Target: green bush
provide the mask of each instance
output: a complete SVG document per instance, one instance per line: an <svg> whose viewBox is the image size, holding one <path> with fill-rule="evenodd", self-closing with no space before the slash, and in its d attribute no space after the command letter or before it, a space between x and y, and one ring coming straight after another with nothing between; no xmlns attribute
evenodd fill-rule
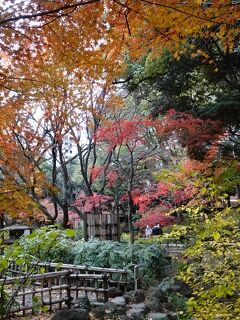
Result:
<svg viewBox="0 0 240 320"><path fill-rule="evenodd" d="M48 226L36 230L30 235L22 237L19 242L19 250L21 254L27 256L33 260L48 262L52 262L73 263L73 258L72 249L73 243L70 237L74 236L74 231L69 229L65 230L61 230L56 226Z"/></svg>
<svg viewBox="0 0 240 320"><path fill-rule="evenodd" d="M159 245L157 244L136 244L132 245L127 243L123 243L107 241L92 240L88 242L77 242L74 251L75 257L74 264L79 265L84 265L100 267L128 269L131 275L132 267L133 264L138 264L140 267L140 275L146 285L158 278L160 278L165 265L167 262Z"/></svg>
<svg viewBox="0 0 240 320"><path fill-rule="evenodd" d="M162 312L167 309L169 311L173 312L177 314L177 318L175 319L181 320L189 320L190 318L187 312L187 307L185 294L189 296L189 288L182 283L175 279L176 278L171 276L163 279L156 287L152 287L149 291L148 299L148 305L151 311L156 312Z"/></svg>
<svg viewBox="0 0 240 320"><path fill-rule="evenodd" d="M17 293L22 287L28 285L28 276L29 276L37 271L36 265L26 269L26 264L33 262L64 262L68 263L73 261L72 248L73 243L69 238L75 235L74 231L69 229L65 230L58 229L56 226L50 226L48 227L44 227L36 230L30 235L21 237L21 238L13 243L13 245L6 247L4 251L4 255L0 255L0 278L4 278L12 275L9 265L9 263L14 262L26 272L27 272L24 284L20 283L18 279L12 287L10 296L8 290L9 288L3 285L1 286L0 317L5 316L14 305L18 306L18 303L15 298ZM39 310L39 302L37 297L33 297L32 301L35 311ZM45 310L46 306L41 308L41 310ZM44 269L39 272L44 272Z"/></svg>
<svg viewBox="0 0 240 320"><path fill-rule="evenodd" d="M191 235L194 240L185 252L185 260L187 263L180 273L179 278L186 282L192 290L192 297L188 299L187 303L189 313L196 319L205 319L209 320L222 319L232 320L239 319L240 309L240 300L239 296L240 286L239 278L240 272L240 266L239 235L240 227L239 223L240 219L240 208L235 208L227 207L220 210L213 207L209 207L207 212L205 207L200 206L195 208L188 208L188 222L191 227Z"/></svg>
<svg viewBox="0 0 240 320"><path fill-rule="evenodd" d="M74 239L77 240L85 239L84 238L84 232L83 228L79 226L78 229L75 230L75 235Z"/></svg>

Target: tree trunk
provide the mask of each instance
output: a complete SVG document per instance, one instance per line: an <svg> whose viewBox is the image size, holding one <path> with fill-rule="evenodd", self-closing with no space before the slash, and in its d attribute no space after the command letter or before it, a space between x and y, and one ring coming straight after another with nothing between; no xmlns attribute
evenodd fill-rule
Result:
<svg viewBox="0 0 240 320"><path fill-rule="evenodd" d="M84 240L87 241L88 241L88 229L87 218L87 214L85 213L83 213L84 217L83 222L83 232Z"/></svg>
<svg viewBox="0 0 240 320"><path fill-rule="evenodd" d="M230 207L231 207L231 203L230 196L229 194L226 199L227 201L227 206Z"/></svg>
<svg viewBox="0 0 240 320"><path fill-rule="evenodd" d="M128 198L129 196L128 205L128 220L130 236L130 243L133 244L134 244L134 227L132 221L132 217L135 212L134 206L131 194L131 192L128 192Z"/></svg>
<svg viewBox="0 0 240 320"><path fill-rule="evenodd" d="M4 214L2 214L4 213L0 214L0 229L4 228Z"/></svg>
<svg viewBox="0 0 240 320"><path fill-rule="evenodd" d="M120 234L120 217L119 206L118 204L116 208L117 220L117 241L119 242L121 241Z"/></svg>
<svg viewBox="0 0 240 320"><path fill-rule="evenodd" d="M63 219L62 224L63 228L67 228L68 226L69 220L68 207L64 207L63 210Z"/></svg>

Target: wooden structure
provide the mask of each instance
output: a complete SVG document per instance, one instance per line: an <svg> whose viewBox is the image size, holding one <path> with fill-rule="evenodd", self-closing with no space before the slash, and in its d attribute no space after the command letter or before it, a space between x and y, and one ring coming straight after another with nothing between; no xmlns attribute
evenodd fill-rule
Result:
<svg viewBox="0 0 240 320"><path fill-rule="evenodd" d="M129 284L128 273L127 269L104 268L98 267L94 267L75 265L67 264L51 263L45 264L47 263L39 263L34 265L39 272L43 266L46 272L55 272L59 270L65 270L70 271L72 275L72 279L83 278L88 279L83 275L88 275L89 277L93 276L97 279L98 278L94 276L100 276L102 277L98 279L107 279L107 286L106 291L111 287L120 287L125 292L126 292ZM86 295L89 292L94 292L97 294L99 292L95 290L97 286L91 287L92 286L87 287L88 283L89 282L85 282L83 287L80 288L79 291L84 291ZM98 291L102 293L102 290ZM76 298L79 296L76 294Z"/></svg>
<svg viewBox="0 0 240 320"><path fill-rule="evenodd" d="M51 263L39 263L19 266L13 262L9 262L9 270L12 276L0 280L0 285L7 293L10 298L7 307L7 314L21 312L24 316L27 310L36 310L47 306L49 310L56 309L62 309L65 304L70 308L72 304L76 301L79 296L84 295L89 296L90 299L94 298L98 301L106 302L108 299L108 292L111 287L119 287L126 292L128 287L128 271L123 269L102 268Z"/></svg>
<svg viewBox="0 0 240 320"><path fill-rule="evenodd" d="M4 279L0 279L0 284L1 288L5 291L8 296L8 298L5 304L6 310L6 316L13 313L21 312L24 316L27 310L37 311L40 307L47 306L50 311L54 308L52 307L57 304L61 310L63 302L68 304L71 300L70 291L70 285L68 282L69 271L60 271L56 273L49 273L29 275L14 277L9 277Z"/></svg>
<svg viewBox="0 0 240 320"><path fill-rule="evenodd" d="M20 238L23 235L27 235L31 233L34 228L33 227L16 224L14 225L13 225L0 229L0 235L3 239L3 244L5 245L9 245L13 244L13 242ZM5 235L8 234L7 236Z"/></svg>
<svg viewBox="0 0 240 320"><path fill-rule="evenodd" d="M117 214L107 213L103 213L97 214L93 213L89 213L86 215L87 221L87 233L89 238L97 238L101 240L109 240L118 241L119 239L119 225L118 216Z"/></svg>

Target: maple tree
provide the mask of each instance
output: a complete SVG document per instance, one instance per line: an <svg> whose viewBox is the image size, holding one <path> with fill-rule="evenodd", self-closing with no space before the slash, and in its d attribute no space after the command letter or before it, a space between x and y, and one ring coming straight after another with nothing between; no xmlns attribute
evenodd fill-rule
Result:
<svg viewBox="0 0 240 320"><path fill-rule="evenodd" d="M151 121L140 117L134 114L134 111L132 115L128 115L128 119L120 118L116 120L105 122L103 127L98 130L96 134L96 139L103 142L112 153L112 160L110 174L108 177L113 179L108 182L112 184L115 179L115 194L114 197L116 206L120 205L120 201L127 203L127 212L129 229L131 236L131 242L134 243L134 238L133 215L136 213L136 209L133 200L132 192L137 184L142 183L143 179L147 179L146 173L140 163L145 163L154 154L156 154L156 145L148 143L148 131L151 125Z"/></svg>
<svg viewBox="0 0 240 320"><path fill-rule="evenodd" d="M128 208L128 214L129 228L132 233L132 242L133 240L133 227L132 223L133 217L136 212L143 216L136 225L143 226L146 222L146 218L150 222L151 218L157 219L157 210L159 215L159 220L168 224L173 219L163 215L170 209L174 208L191 199L192 195L190 188L186 188L184 184L180 185L175 181L164 182L160 180L157 185L154 176L154 168L157 172L157 164L166 165L163 154L169 149L169 145L164 149L163 140L169 140L170 135L174 135L175 142L179 138L180 142L185 143L191 152L191 147L199 149L202 145L206 146L210 143L219 138L219 124L213 121L203 121L200 119L194 119L188 114L171 111L162 119L155 119L139 117L133 114L130 119L122 119L111 121L105 121L104 125L96 132L96 140L105 144L110 152L112 152L111 161L107 171L113 172L115 183L118 187L114 190L115 194L115 199L121 197L121 201L126 203ZM97 180L100 176L103 168L97 167L95 173ZM158 211L157 206L163 206ZM147 169L148 165L151 169ZM152 226L153 222L149 223Z"/></svg>
<svg viewBox="0 0 240 320"><path fill-rule="evenodd" d="M239 187L239 123L238 119L239 81L239 5L229 0L207 1L115 0L72 0L42 1L38 0L12 1L0 3L0 97L1 101L0 128L0 190L1 214L6 213L14 218L55 221L58 217L66 228L76 214L86 222L87 213L115 212L125 207L127 214L132 243L134 239L133 216L136 212L141 216L136 224L140 227L157 223L167 225L177 220L189 224L189 233L196 241L188 253L193 260L183 277L197 292L188 304L195 316L205 318L206 306L199 297L208 298L216 295L223 300L219 302L213 297L210 306L218 311L227 305L225 312L229 310L229 304L225 300L229 295L235 299L235 287L221 282L221 272L214 279L210 289L201 273L204 267L204 274L209 280L208 264L201 260L201 254L209 254L205 237L210 235L216 260L224 261L224 267L231 272L224 253L224 241L237 243L237 222L232 218L229 198L234 192L233 183ZM75 146L75 153L67 159L63 141L68 135ZM140 99L131 100L131 90L137 86L142 90L145 100L138 105ZM73 184L70 165L74 162L80 178ZM128 82L127 93L120 85ZM172 210L179 220L167 215ZM229 227L233 228L232 237L228 237ZM234 270L229 279L236 280ZM234 244L234 257L238 254L237 248ZM155 112L149 112L145 106L153 108ZM193 224L187 215L194 215ZM237 111L229 116L229 110ZM230 251L228 257L233 258ZM123 98L126 93L128 100Z"/></svg>
<svg viewBox="0 0 240 320"><path fill-rule="evenodd" d="M128 1L124 3L116 1L72 1L44 2L35 0L22 3L15 2L2 4L0 18L0 26L2 34L0 41L1 53L1 89L2 105L7 112L2 117L1 125L4 132L9 125L9 117L15 118L15 112L38 105L45 106L45 120L51 122L54 126L53 120L58 117L63 120L56 123L61 127L53 126L55 133L52 143L58 143L57 147L60 153L63 132L66 128L70 108L86 111L85 116L89 117L87 110L91 109L89 102L91 94L86 94L87 89L91 90L93 84L104 93L97 98L99 106L104 99L106 107L119 108L121 104L118 98L113 97L112 84L115 79L120 77L125 68L123 54L128 50L132 59L137 59L150 50L152 58L164 48L168 48L177 55L181 54L187 39L200 37L206 40L210 37L217 40L225 51L233 52L237 40L238 30L236 22L239 16L236 9L237 5L225 5L223 1L213 1L212 6L205 6L197 1L191 1L187 4L170 0L167 5L159 1ZM86 193L92 194L91 186L95 168L95 163L91 171L86 165L91 153L95 148L93 140L87 150L78 148L82 174ZM38 175L37 184L41 185L45 183L41 173L35 168L35 175ZM35 156L29 161L25 162L26 172L30 172L29 165L34 166ZM94 112L93 117L93 122L97 130L99 115ZM6 154L13 172L16 161ZM31 152L39 151L37 145L42 145L40 136ZM65 176L65 181L68 185L67 171L63 159L62 166ZM196 53L204 56L203 49ZM68 219L66 210L65 225ZM55 184L53 175L52 187ZM8 150L4 146L4 154ZM67 207L66 197L64 207ZM192 46L197 48L193 41ZM30 132L33 137L35 132Z"/></svg>
<svg viewBox="0 0 240 320"><path fill-rule="evenodd" d="M74 206L75 210L86 220L86 214L90 212L101 213L108 212L116 213L119 209L119 201L122 190L118 190L118 187L123 184L124 179L128 179L128 171L123 173L120 166L119 158L122 154L121 149L128 142L134 148L134 144L140 143L135 140L139 132L138 124L140 128L139 118L137 122L120 119L115 121L107 120L105 119L101 124L100 120L96 121L96 113L91 124L93 124L92 129L88 128L88 147L84 150L80 145L78 149L78 154L80 161L80 168L83 178L83 192L78 196ZM111 116L116 117L117 113L110 114ZM132 129L135 123L136 128ZM128 161L126 158L124 162Z"/></svg>
<svg viewBox="0 0 240 320"><path fill-rule="evenodd" d="M226 52L209 38L208 44L204 47L210 57L204 58L199 56L191 57L191 49L188 47L188 52L182 55L180 60L176 60L168 50L151 61L146 55L140 62L129 62L128 71L126 75L126 86L134 99L154 117L165 114L173 107L177 111L190 113L193 117L205 120L221 121L220 131L224 132L224 138L220 139L218 154L219 157L227 159L237 159L239 156L239 89L239 83L238 79L239 69L239 51L230 52Z"/></svg>
<svg viewBox="0 0 240 320"><path fill-rule="evenodd" d="M234 45L238 31L238 27L235 23L239 17L239 13L235 10L238 5L232 5L232 1L228 1L227 6L225 1L212 1L211 5L205 5L203 1L191 0L186 4L181 1L171 0L166 4L159 1L153 1L143 0L138 2L132 1L127 2L90 0L86 1L60 1L53 3L43 2L37 0L33 1L27 1L23 4L16 3L12 6L8 1L2 10L0 26L7 28L6 33L10 30L16 39L29 33L26 41L34 40L40 36L42 32L47 30L46 39L50 36L54 38L54 32L58 35L60 35L54 27L60 28L67 23L71 28L76 18L80 18L82 37L86 42L81 45L86 53L86 43L90 44L92 39L98 40L100 31L103 32L101 36L103 39L107 30L111 38L116 41L116 35L120 40L123 36L125 41L131 42L131 36L133 39L132 44L133 48L140 50L140 46L142 47L141 51L150 48L156 50L160 47L171 45L177 47L185 43L186 38L200 34L204 38L212 37L220 40L227 49L231 49ZM61 40L66 40L70 36L67 29L62 35ZM95 23L95 28L89 28L92 21ZM79 37L74 41L73 36L69 38L75 44ZM141 45L138 40L145 40ZM85 16L88 10L89 15ZM31 26L31 21L35 22ZM90 15L91 21L88 20ZM77 35L76 31L73 35Z"/></svg>
<svg viewBox="0 0 240 320"><path fill-rule="evenodd" d="M2 59L9 62L2 66L1 81L2 88L21 91L21 83L37 86L41 83L52 83L51 79L41 74L42 67L47 65L65 62L71 70L77 70L79 76L88 75L95 79L108 78L108 84L123 70L122 54L127 49L133 57L139 58L143 54L151 50L153 56L164 48L168 47L179 52L184 51L184 46L188 38L199 36L204 39L213 38L220 42L224 49L230 51L234 50L238 32L237 19L239 18L238 5L231 5L231 0L226 6L224 1L212 1L212 5L206 6L202 2L191 0L187 4L174 0L164 4L160 1L151 2L146 0L121 2L117 1L70 1L46 2L29 0L22 3L15 3L7 2L2 7L0 21L0 25L2 32L1 45ZM191 46L195 47L194 40ZM198 50L200 54L204 51Z"/></svg>
<svg viewBox="0 0 240 320"><path fill-rule="evenodd" d="M67 226L69 220L68 213L70 208L69 197L72 189L68 166L74 158L79 158L80 164L80 170L84 180L85 191L91 193L91 176L88 181L89 160L95 147L91 137L91 126L97 125L101 118L101 110L104 104L104 97L107 97L106 105L110 104L114 107L118 100L112 97L111 89L107 88L106 84L108 80L88 78L87 71L84 78L79 77L79 70L78 66L73 70L69 64L64 61L60 63L57 56L52 57L50 52L48 63L42 65L38 64L32 65L33 69L27 69L29 77L35 70L33 84L31 78L25 79L12 79L12 87L16 85L21 92L21 100L12 88L13 93L8 93L6 97L7 104L6 108L16 109L11 116L14 124L6 123L6 127L10 136L15 136L15 140L25 164L27 178L31 166L33 171L37 171L41 181L37 181L36 186L50 194L54 203L55 213L51 216L37 194L32 187L33 199L44 212L49 220L54 221L58 215L58 206L63 213L63 225ZM71 138L73 143L77 146L77 153L70 159L66 159L64 152L64 140L67 135ZM47 161L48 157L51 164L51 178L46 181L42 164ZM62 178L61 195L59 195L59 186L56 181L61 173ZM6 155L9 161L12 161L12 166L16 166L16 160ZM52 67L51 63L57 67Z"/></svg>
<svg viewBox="0 0 240 320"><path fill-rule="evenodd" d="M134 192L134 204L137 205L140 218L139 220L135 222L135 225L141 229L145 228L147 224L152 227L157 224L164 226L175 223L181 222L182 215L172 216L168 213L175 210L178 208L191 202L200 189L196 187L196 181L194 177L203 173L205 169L205 163L204 165L194 160L184 160L176 166L163 169L160 171L155 173L154 176L155 183L144 193L140 190Z"/></svg>

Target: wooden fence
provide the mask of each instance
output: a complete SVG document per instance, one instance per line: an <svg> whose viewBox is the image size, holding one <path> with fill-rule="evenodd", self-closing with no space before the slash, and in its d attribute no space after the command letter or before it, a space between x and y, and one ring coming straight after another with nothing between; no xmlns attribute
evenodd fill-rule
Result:
<svg viewBox="0 0 240 320"><path fill-rule="evenodd" d="M121 287L124 292L126 292L129 283L128 280L128 276L129 270L125 269L105 268L75 265L67 264L51 263L47 264L41 263L42 264L38 264L38 268L44 267L45 269L49 271L64 270L68 270L75 274L79 276L79 274L97 275L101 275L103 277L107 277L108 279L108 286L111 287Z"/></svg>
<svg viewBox="0 0 240 320"><path fill-rule="evenodd" d="M1 303L3 303L6 310L7 315L14 313L21 312L24 316L27 310L37 311L38 308L46 306L51 311L54 305L58 304L58 309L61 309L64 302L69 305L72 299L71 296L71 286L68 280L70 274L68 270L63 271L38 274L15 277L9 277L4 279L0 279L1 292L5 294L5 298L1 297Z"/></svg>
<svg viewBox="0 0 240 320"><path fill-rule="evenodd" d="M86 215L87 219L87 233L89 237L92 237L97 238L101 240L110 240L117 241L119 236L119 230L118 226L119 224L118 220L119 218L117 214L108 213L106 214L99 214L89 213Z"/></svg>
<svg viewBox="0 0 240 320"><path fill-rule="evenodd" d="M17 265L14 261L9 263L9 269L12 275L25 275L31 273L57 272L59 271L66 270L71 272L71 274L80 277L81 275L84 279L84 275L99 275L104 278L105 276L108 280L108 287L116 287L121 288L125 293L129 284L128 273L130 272L126 269L119 269L109 268L93 267L77 265L70 264L54 263L33 263L25 265Z"/></svg>
<svg viewBox="0 0 240 320"><path fill-rule="evenodd" d="M98 301L107 302L109 289L113 287L119 287L126 292L128 287L128 271L123 269L102 268L51 263L39 263L19 266L13 262L9 262L9 272L12 276L4 279L0 279L0 286L8 294L7 312L8 314L22 312L24 316L27 310L33 310L46 306L51 310L55 304L55 309L61 309L64 303L70 308L77 298L83 294Z"/></svg>

